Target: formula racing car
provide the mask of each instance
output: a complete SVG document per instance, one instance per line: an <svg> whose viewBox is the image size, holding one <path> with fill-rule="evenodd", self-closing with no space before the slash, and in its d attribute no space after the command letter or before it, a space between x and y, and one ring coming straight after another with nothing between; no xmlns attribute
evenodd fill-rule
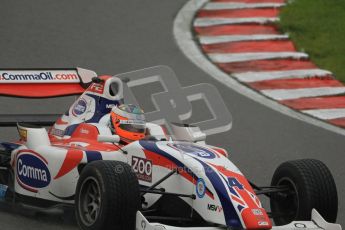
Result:
<svg viewBox="0 0 345 230"><path fill-rule="evenodd" d="M17 127L19 139L13 142L1 141L0 158L0 200L9 204L41 212L73 208L79 228L85 230L107 229L126 230L173 230L192 229L211 230L234 229L329 229L340 230L341 226L334 223L337 217L338 202L336 185L328 168L318 160L306 159L289 161L281 164L276 170L269 186L261 187L248 180L232 162L226 149L206 144L206 135L197 127L187 124L173 123L169 132L159 124L144 122L143 113L137 106L125 106L123 87L130 79L122 79L116 76L97 76L94 72L79 68L75 69L0 70L0 95L7 96L43 99L42 98L72 95L80 95L65 114L59 115L0 115L0 125ZM124 133L134 132L134 139L125 141L122 134L115 130L117 126L122 128ZM117 109L118 115L130 113L133 118L122 120L111 114ZM270 202L270 208L265 209L258 196L266 196ZM156 73L168 67L153 67Z"/></svg>

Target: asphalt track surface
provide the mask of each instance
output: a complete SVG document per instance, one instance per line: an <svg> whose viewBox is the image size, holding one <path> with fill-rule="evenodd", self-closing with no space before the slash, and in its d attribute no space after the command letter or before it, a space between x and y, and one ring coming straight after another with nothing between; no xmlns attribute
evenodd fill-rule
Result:
<svg viewBox="0 0 345 230"><path fill-rule="evenodd" d="M345 182L343 178L345 174L345 146L344 137L273 111L225 87L208 76L189 61L179 50L173 38L172 29L174 17L186 1L182 0L108 0L100 1L86 0L64 1L42 0L31 1L3 0L0 9L0 68L69 67L78 66L94 70L99 74L114 74L157 65L167 65L173 68L177 74L182 85L186 86L202 82L210 83L216 86L233 116L233 127L229 132L211 136L207 139L209 143L227 148L231 154L231 158L250 179L261 185L268 184L275 169L282 162L293 159L310 158L320 159L328 165L336 180L339 196L339 209L338 222L345 227ZM0 208L0 229L48 229L52 230L65 229L77 229L73 220L67 221L57 217L36 216L32 214L23 215L20 210L10 211L5 208ZM48 102L37 101L33 103L1 97L0 102L1 113L25 112L30 113L48 111L53 113L66 111L72 99L55 99ZM10 140L16 137L16 130L5 128L0 133L0 139ZM194 116L196 120L202 115L201 108L196 106ZM146 95L143 90L139 95Z"/></svg>

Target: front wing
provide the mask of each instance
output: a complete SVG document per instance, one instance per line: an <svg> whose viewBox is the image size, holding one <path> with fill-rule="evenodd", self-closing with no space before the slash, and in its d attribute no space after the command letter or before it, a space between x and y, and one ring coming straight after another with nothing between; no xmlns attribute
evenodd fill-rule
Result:
<svg viewBox="0 0 345 230"><path fill-rule="evenodd" d="M342 230L342 228L339 224L335 224L329 223L323 219L323 217L313 208L311 221L294 221L287 225L281 226L275 226L271 229L276 230L301 230L305 229L316 230ZM224 230L227 228L219 227L192 227L188 228L184 227L175 227L161 224L157 223L149 223L146 218L142 214L142 213L138 211L137 216L136 226L136 230Z"/></svg>

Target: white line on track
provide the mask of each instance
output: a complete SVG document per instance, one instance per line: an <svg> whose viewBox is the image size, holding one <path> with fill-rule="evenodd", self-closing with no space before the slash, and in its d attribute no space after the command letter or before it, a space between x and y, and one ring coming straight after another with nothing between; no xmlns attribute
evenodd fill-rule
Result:
<svg viewBox="0 0 345 230"><path fill-rule="evenodd" d="M305 110L301 111L312 116L316 117L320 119L324 119L328 120L331 119L344 118L345 116L345 108L340 108L342 109L327 109L309 110Z"/></svg>
<svg viewBox="0 0 345 230"><path fill-rule="evenodd" d="M247 82L247 83L266 80L283 79L303 78L310 77L322 77L331 75L332 73L326 70L316 69L306 69L302 70L297 70L279 71L257 72L249 72L234 74L232 75L237 79L242 82Z"/></svg>
<svg viewBox="0 0 345 230"><path fill-rule="evenodd" d="M276 100L281 100L296 99L306 97L311 97L324 96L335 95L345 93L345 87L319 87L315 88L311 88L293 89L281 89L267 90L263 90L260 92L267 96Z"/></svg>
<svg viewBox="0 0 345 230"><path fill-rule="evenodd" d="M199 27L205 27L221 25L238 24L252 23L259 24L264 24L273 23L279 21L279 18L275 17L270 18L266 17L256 17L254 18L197 18L194 22L194 26Z"/></svg>
<svg viewBox="0 0 345 230"><path fill-rule="evenodd" d="M295 59L299 59L308 58L308 55L304 53L296 52L258 52L254 53L233 53L235 54L230 53L222 54L218 53L214 54L208 54L212 61L218 63L227 63L240 62L249 61L262 60L277 59L290 58Z"/></svg>
<svg viewBox="0 0 345 230"><path fill-rule="evenodd" d="M242 9L261 8L276 8L284 6L286 4L278 3L207 3L203 9L210 10L215 10L234 9Z"/></svg>
<svg viewBox="0 0 345 230"><path fill-rule="evenodd" d="M173 30L174 36L180 50L185 54L187 58L197 66L208 74L213 78L234 91L278 112L325 129L341 135L345 135L345 130L325 122L301 113L282 105L276 101L267 98L256 91L245 86L219 69L219 68L209 61L201 51L197 45L194 37L191 31L190 25L192 24L195 13L209 0L189 0L178 13L175 19Z"/></svg>
<svg viewBox="0 0 345 230"><path fill-rule="evenodd" d="M270 40L284 40L289 38L289 36L287 35L223 35L221 36L199 36L199 40L201 44L206 45L224 43L229 42L248 41Z"/></svg>

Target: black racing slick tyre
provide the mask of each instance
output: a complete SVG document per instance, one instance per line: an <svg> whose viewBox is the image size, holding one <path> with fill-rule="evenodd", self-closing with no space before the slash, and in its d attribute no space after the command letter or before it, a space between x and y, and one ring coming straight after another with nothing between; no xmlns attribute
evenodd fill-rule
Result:
<svg viewBox="0 0 345 230"><path fill-rule="evenodd" d="M336 185L330 171L325 164L318 160L310 159L303 159L301 160L289 161L282 164L277 168L273 176L271 184L273 186L285 186L290 189L286 192L272 194L270 201L273 218L276 225L284 225L296 220L311 220L311 215L312 209L316 209L328 222L335 222L337 217L338 207L338 201Z"/></svg>
<svg viewBox="0 0 345 230"><path fill-rule="evenodd" d="M82 171L78 181L75 198L75 202L76 218L80 229L85 230L134 230L136 222L136 214L140 206L140 196L138 179L128 164L122 162L112 161L95 161L85 166Z"/></svg>

